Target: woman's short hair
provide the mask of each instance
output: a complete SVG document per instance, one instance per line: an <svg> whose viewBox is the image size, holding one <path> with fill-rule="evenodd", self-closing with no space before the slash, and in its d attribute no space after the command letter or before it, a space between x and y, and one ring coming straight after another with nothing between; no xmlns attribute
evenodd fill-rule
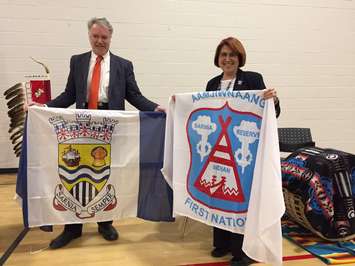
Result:
<svg viewBox="0 0 355 266"><path fill-rule="evenodd" d="M246 53L244 47L241 42L237 39L233 37L229 37L227 38L222 40L219 44L216 49L214 60L214 64L218 67L219 67L218 60L221 50L224 45L228 46L233 52L237 53L239 62L239 67L243 67L245 65L246 57Z"/></svg>

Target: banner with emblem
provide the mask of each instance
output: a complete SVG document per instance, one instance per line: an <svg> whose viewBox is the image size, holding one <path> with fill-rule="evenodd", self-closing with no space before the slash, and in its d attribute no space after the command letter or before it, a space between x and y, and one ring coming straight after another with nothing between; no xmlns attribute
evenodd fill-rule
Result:
<svg viewBox="0 0 355 266"><path fill-rule="evenodd" d="M280 219L284 212L284 206L282 193L280 159L275 111L272 100L265 101L261 95L261 91L210 91L175 95L175 101L170 100L166 128L165 151L163 173L168 182L173 189L174 196L173 207L174 214L183 215L218 228L245 235L243 249L250 257L260 261L280 264L282 256L282 243Z"/></svg>
<svg viewBox="0 0 355 266"><path fill-rule="evenodd" d="M23 147L17 183L17 193L22 199L25 226L33 227L37 226L73 223L81 223L114 220L127 217L140 217L146 219L158 221L172 221L170 201L172 195L160 171L162 165L165 122L165 114L152 112L143 113L135 111L79 110L71 109L30 107L28 114L25 141Z"/></svg>

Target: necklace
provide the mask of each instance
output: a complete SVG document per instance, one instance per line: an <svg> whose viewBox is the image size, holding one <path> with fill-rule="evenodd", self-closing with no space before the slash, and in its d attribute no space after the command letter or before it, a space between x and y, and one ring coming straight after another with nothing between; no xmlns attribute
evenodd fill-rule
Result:
<svg viewBox="0 0 355 266"><path fill-rule="evenodd" d="M223 83L226 83L222 81L224 80L222 80L220 81L219 90L224 90L228 91L231 87L233 82L234 83L236 79L237 78L234 78L230 80L229 81L226 87L222 86ZM225 81L227 81L226 79Z"/></svg>
<svg viewBox="0 0 355 266"><path fill-rule="evenodd" d="M231 80L228 84L226 88L227 92L230 88L233 80Z"/></svg>

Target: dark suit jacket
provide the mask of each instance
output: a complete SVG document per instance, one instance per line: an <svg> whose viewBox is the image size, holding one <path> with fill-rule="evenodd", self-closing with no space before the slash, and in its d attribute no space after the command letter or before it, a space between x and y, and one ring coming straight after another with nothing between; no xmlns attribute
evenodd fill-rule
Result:
<svg viewBox="0 0 355 266"><path fill-rule="evenodd" d="M264 84L262 75L260 73L248 71L244 71L240 69L238 69L237 75L237 79L234 84L233 90L262 90L266 88L265 84ZM223 76L223 73L213 78L209 81L208 82L206 87L206 91L212 91L219 90L220 88L220 83ZM280 106L279 101L275 106L276 116L278 117L280 114Z"/></svg>
<svg viewBox="0 0 355 266"><path fill-rule="evenodd" d="M138 87L135 78L133 70L133 66L131 62L125 59L110 53L110 76L108 94L108 109L117 110L125 110L125 99L139 110L144 111L152 111L157 107L156 103L152 102L143 96ZM52 107L60 107L65 108L75 103L77 109L82 109L86 107L87 95L87 82L91 52L72 56L70 62L70 71L65 90L61 94L51 101L47 103L47 106Z"/></svg>

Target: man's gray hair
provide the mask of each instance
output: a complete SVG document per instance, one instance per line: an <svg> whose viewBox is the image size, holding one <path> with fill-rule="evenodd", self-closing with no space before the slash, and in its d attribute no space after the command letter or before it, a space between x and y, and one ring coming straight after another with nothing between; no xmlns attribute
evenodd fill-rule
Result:
<svg viewBox="0 0 355 266"><path fill-rule="evenodd" d="M104 17L100 18L98 18L94 17L89 20L87 26L88 24L88 29L89 31L94 24L95 24L106 27L112 35L113 31L113 28L109 21Z"/></svg>

